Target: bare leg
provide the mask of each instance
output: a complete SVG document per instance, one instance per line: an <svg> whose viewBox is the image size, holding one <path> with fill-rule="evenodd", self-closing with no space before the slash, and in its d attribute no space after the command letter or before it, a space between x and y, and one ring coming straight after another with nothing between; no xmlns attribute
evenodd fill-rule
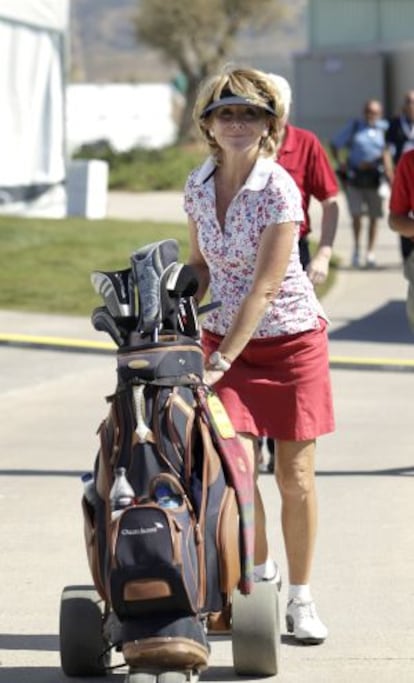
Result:
<svg viewBox="0 0 414 683"><path fill-rule="evenodd" d="M238 435L247 453L252 470L254 472L255 486L254 495L255 493L255 556L254 561L256 565L264 563L268 556L268 546L266 532L266 520L263 502L260 491L257 484L258 472L258 464L260 455L256 438L251 435L239 433Z"/></svg>
<svg viewBox="0 0 414 683"><path fill-rule="evenodd" d="M282 501L282 526L289 571L289 580L291 584L309 584L315 542L317 522L317 506L314 473L315 440L300 442L278 441L278 454L275 471Z"/></svg>
<svg viewBox="0 0 414 683"><path fill-rule="evenodd" d="M355 250L359 250L360 246L360 242L361 232L362 227L361 216L357 215L352 217L352 225L354 240L354 246Z"/></svg>
<svg viewBox="0 0 414 683"><path fill-rule="evenodd" d="M378 220L375 218L371 218L369 222L368 242L367 251L369 252L373 252L375 247L377 234L378 224Z"/></svg>

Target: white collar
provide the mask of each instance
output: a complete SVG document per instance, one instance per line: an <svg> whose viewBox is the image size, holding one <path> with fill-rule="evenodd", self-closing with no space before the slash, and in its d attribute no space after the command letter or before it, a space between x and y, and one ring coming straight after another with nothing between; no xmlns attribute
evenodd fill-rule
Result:
<svg viewBox="0 0 414 683"><path fill-rule="evenodd" d="M270 176L274 168L275 163L272 157L265 157L259 156L254 166L243 187L244 188L254 191L260 191L265 187ZM196 185L201 185L207 181L213 174L216 168L216 163L211 155L205 161L197 173L195 181Z"/></svg>

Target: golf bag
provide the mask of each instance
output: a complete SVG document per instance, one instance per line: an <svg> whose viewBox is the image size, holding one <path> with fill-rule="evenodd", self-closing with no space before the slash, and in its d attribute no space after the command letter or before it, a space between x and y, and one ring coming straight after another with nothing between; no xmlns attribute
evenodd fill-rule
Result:
<svg viewBox="0 0 414 683"><path fill-rule="evenodd" d="M82 501L87 556L95 587L118 624L118 644L129 666L168 669L204 669L208 662L207 630L230 630L231 593L237 588L246 594L251 591L253 570L253 483L245 453L217 396L203 382L203 355L199 341L198 312L193 296L197 288L197 280L192 269L177 262L178 246L174 239L145 246L131 256L131 268L113 273L99 272L92 273L92 283L106 304L93 311L92 321L96 329L107 331L117 345L117 384L113 395L108 396L109 412L98 428L99 448L94 467L93 497L84 495Z"/></svg>

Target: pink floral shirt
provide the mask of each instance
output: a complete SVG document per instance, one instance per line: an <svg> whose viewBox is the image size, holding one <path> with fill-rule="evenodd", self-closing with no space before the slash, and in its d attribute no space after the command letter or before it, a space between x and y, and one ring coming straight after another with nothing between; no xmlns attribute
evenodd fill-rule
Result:
<svg viewBox="0 0 414 683"><path fill-rule="evenodd" d="M211 157L204 164L190 173L185 187L184 206L186 212L196 223L200 250L208 265L210 276L210 291L212 301L221 301L221 306L208 314L202 323L204 328L219 335L225 336L243 299L248 293L252 283L257 253L262 233L268 225L295 221L297 234L286 273L278 293L268 307L253 337L258 338L294 334L319 327L318 318L323 312L314 292L312 284L301 266L298 247L299 225L303 218L300 192L289 174L271 158L260 157L245 184L234 198L227 211L224 230L222 230L216 215L214 175L215 163Z"/></svg>

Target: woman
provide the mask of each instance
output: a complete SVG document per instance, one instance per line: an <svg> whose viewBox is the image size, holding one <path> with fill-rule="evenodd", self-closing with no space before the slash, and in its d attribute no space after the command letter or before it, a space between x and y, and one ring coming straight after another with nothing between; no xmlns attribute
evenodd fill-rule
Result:
<svg viewBox="0 0 414 683"><path fill-rule="evenodd" d="M298 246L299 224L303 219L300 194L293 180L274 160L284 110L282 100L275 84L263 73L252 69L235 68L226 70L202 83L194 109L194 119L211 152L206 162L190 174L185 188L185 208L189 218L190 244L190 264L197 269L200 281L197 298L201 299L210 286L212 299L222 301L221 307L211 312L204 320L202 342L206 357L205 381L213 385L224 404L257 472L257 436L269 436L279 441L276 475L282 498L282 524L288 562L290 584L286 617L288 629L301 642L321 643L326 639L327 630L318 617L310 592L309 581L316 529L316 503L314 477L315 437L333 430L333 421L327 345L326 323L309 279L300 264ZM276 567L268 557L263 505L256 485L256 575L258 579L271 579Z"/></svg>

